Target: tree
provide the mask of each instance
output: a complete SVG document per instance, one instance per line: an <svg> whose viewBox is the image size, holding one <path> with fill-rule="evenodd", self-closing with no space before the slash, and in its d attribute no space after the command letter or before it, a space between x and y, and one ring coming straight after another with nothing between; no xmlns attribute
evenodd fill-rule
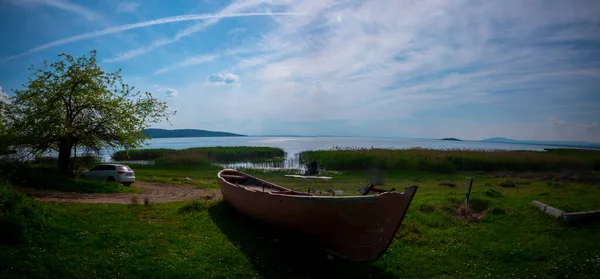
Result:
<svg viewBox="0 0 600 279"><path fill-rule="evenodd" d="M72 152L74 148L80 147L97 152L104 148L122 147L128 149L140 147L147 138L141 132L151 124L165 120L176 112L168 109L166 102L160 102L149 93L134 92L134 88L124 83L119 70L113 73L103 72L97 64L96 51L91 51L89 56L83 55L77 58L64 53L59 55L59 61L50 64L44 63L42 69L30 68L32 74L21 90L12 90L15 94L10 100L10 105L0 106L0 112L5 118L0 125L6 127L2 133L12 140L10 144L14 147L28 150L32 154L38 154L53 150L58 151L58 169L65 174L72 174Z"/></svg>

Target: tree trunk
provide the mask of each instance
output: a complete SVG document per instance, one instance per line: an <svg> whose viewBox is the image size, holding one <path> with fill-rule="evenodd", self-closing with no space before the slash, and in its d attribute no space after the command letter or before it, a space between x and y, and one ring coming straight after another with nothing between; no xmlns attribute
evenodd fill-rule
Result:
<svg viewBox="0 0 600 279"><path fill-rule="evenodd" d="M71 162L71 153L73 146L73 139L69 137L65 137L59 141L59 145L58 166L59 172L72 177Z"/></svg>

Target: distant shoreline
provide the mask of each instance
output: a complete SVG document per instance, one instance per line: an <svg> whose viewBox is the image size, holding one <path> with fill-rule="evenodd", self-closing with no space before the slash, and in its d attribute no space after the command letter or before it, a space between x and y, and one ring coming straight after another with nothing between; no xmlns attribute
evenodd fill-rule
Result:
<svg viewBox="0 0 600 279"><path fill-rule="evenodd" d="M181 138L220 137L246 137L246 135L231 133L227 132L213 131L194 129L176 129L172 130L151 128L145 130L142 132L146 137L153 138Z"/></svg>

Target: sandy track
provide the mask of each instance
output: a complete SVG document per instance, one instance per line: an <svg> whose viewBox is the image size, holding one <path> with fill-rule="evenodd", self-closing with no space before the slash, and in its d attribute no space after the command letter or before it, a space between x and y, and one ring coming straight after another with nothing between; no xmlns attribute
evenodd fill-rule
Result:
<svg viewBox="0 0 600 279"><path fill-rule="evenodd" d="M134 186L144 188L144 193L118 193L96 194L75 193L55 191L51 191L23 188L18 189L23 193L42 201L57 202L97 203L113 203L122 204L143 203L147 198L150 203L159 203L189 200L197 200L199 199L208 201L222 198L220 189L198 188L188 185L138 181L134 183Z"/></svg>

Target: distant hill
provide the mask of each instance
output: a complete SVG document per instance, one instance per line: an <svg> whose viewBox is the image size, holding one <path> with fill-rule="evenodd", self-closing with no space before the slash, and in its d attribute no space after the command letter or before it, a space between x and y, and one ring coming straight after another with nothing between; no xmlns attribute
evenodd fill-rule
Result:
<svg viewBox="0 0 600 279"><path fill-rule="evenodd" d="M212 131L192 129L178 129L172 130L151 128L147 129L143 132L146 136L153 138L174 138L197 137L243 137L246 135L237 134L233 133Z"/></svg>
<svg viewBox="0 0 600 279"><path fill-rule="evenodd" d="M440 140L451 141L462 141L462 140L455 138L443 138Z"/></svg>
<svg viewBox="0 0 600 279"><path fill-rule="evenodd" d="M600 149L600 144L598 143L587 142L579 141L525 141L499 137L490 138L481 140L481 141L485 142L508 143L526 144L539 145L544 145L562 147L587 148Z"/></svg>

